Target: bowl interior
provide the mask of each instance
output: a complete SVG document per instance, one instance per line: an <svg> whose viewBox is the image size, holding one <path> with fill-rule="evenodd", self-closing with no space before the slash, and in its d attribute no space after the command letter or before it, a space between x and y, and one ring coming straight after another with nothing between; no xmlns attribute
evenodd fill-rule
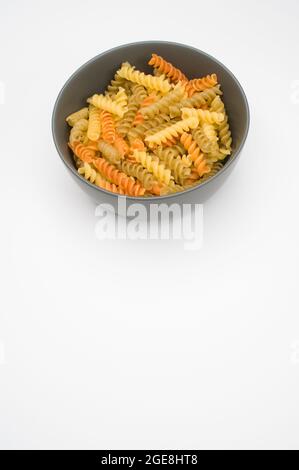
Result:
<svg viewBox="0 0 299 470"><path fill-rule="evenodd" d="M223 98L229 118L233 141L233 151L230 159L233 160L246 138L249 122L249 116L247 100L239 83L229 70L222 64L212 57L194 48L180 44L156 41L129 44L112 49L92 59L76 71L64 85L57 99L53 115L53 135L57 149L67 166L74 169L74 164L71 152L67 144L70 130L65 120L68 115L86 105L86 99L95 93L102 93L107 86L122 62L127 61L146 73L152 73L153 68L147 65L152 53L157 53L183 71L188 78L197 78L207 74L216 73L223 92Z"/></svg>

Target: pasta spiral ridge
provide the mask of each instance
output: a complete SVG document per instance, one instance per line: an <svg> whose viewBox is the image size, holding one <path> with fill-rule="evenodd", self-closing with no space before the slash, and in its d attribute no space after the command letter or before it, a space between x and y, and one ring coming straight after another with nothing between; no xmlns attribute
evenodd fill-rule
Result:
<svg viewBox="0 0 299 470"><path fill-rule="evenodd" d="M170 91L171 87L170 83L165 79L163 75L159 76L160 77L155 77L151 75L147 75L144 73L134 69L134 67L124 64L119 71L119 75L124 78L138 84L150 89L166 93Z"/></svg>
<svg viewBox="0 0 299 470"><path fill-rule="evenodd" d="M218 160L223 160L231 153L230 150L226 149L227 148L217 146L217 148L206 154L207 161L214 163L220 161Z"/></svg>
<svg viewBox="0 0 299 470"><path fill-rule="evenodd" d="M129 150L129 146L122 136L121 136L117 133L116 132L116 137L115 139L114 146L119 153L122 159L124 156L124 155L128 154Z"/></svg>
<svg viewBox="0 0 299 470"><path fill-rule="evenodd" d="M132 176L139 180L142 185L146 190L150 191L154 190L155 194L160 194L160 189L158 181L154 179L153 174L151 173L139 163L123 160L120 165L121 170L130 176Z"/></svg>
<svg viewBox="0 0 299 470"><path fill-rule="evenodd" d="M138 110L139 106L138 104L132 95L129 100L128 109L121 120L118 123L116 128L118 133L123 137L125 137L132 126Z"/></svg>
<svg viewBox="0 0 299 470"><path fill-rule="evenodd" d="M71 145L72 145L76 142L84 142L86 136L86 132L88 128L88 121L85 119L81 119L77 121L76 121L70 132L70 136L69 140Z"/></svg>
<svg viewBox="0 0 299 470"><path fill-rule="evenodd" d="M97 107L101 109L109 112L118 116L122 118L126 110L126 109L114 101L108 96L107 96L95 94L90 98L87 99L88 103L92 104Z"/></svg>
<svg viewBox="0 0 299 470"><path fill-rule="evenodd" d="M93 163L94 165L100 173L113 183L119 186L124 192L126 194L130 196L141 196L145 194L145 189L140 184L135 182L134 178L128 176L124 173L118 170L115 166L111 164L103 158L99 157L100 158L95 159Z"/></svg>
<svg viewBox="0 0 299 470"><path fill-rule="evenodd" d="M184 99L180 102L169 107L170 117L178 116L181 114L181 110L183 107L194 108L198 108L203 107L210 104L217 95L221 95L222 93L219 85L205 90L204 91L195 93L192 97Z"/></svg>
<svg viewBox="0 0 299 470"><path fill-rule="evenodd" d="M143 108L139 111L147 118L151 118L160 113L169 113L169 107L179 101L184 97L185 93L185 88L179 84L171 91L166 95L156 102L155 102L149 106Z"/></svg>
<svg viewBox="0 0 299 470"><path fill-rule="evenodd" d="M140 104L147 96L147 92L145 88L141 85L136 84L132 84L132 95L137 103Z"/></svg>
<svg viewBox="0 0 299 470"><path fill-rule="evenodd" d="M156 54L152 54L152 56L148 64L152 66L161 73L165 75L172 81L176 83L181 82L187 82L188 80L186 76L184 75L182 71L175 67L169 62L165 60L160 56Z"/></svg>
<svg viewBox="0 0 299 470"><path fill-rule="evenodd" d="M73 113L66 118L67 123L72 127L80 120L83 119L88 119L89 115L89 109L86 107L83 108Z"/></svg>
<svg viewBox="0 0 299 470"><path fill-rule="evenodd" d="M102 137L104 141L112 145L115 141L116 136L115 125L114 120L110 112L102 110L100 116L101 125L102 131Z"/></svg>
<svg viewBox="0 0 299 470"><path fill-rule="evenodd" d="M223 113L219 113L212 111L199 109L191 108L182 108L182 118L185 119L193 117L195 118L196 117L199 121L204 122L210 124L220 124L224 119L224 115Z"/></svg>
<svg viewBox="0 0 299 470"><path fill-rule="evenodd" d="M95 141L96 141L100 138L101 130L101 110L96 107L92 105L90 105L89 110L89 119L88 123L87 136L90 140Z"/></svg>
<svg viewBox="0 0 299 470"><path fill-rule="evenodd" d="M77 158L78 158L82 161L87 163L91 163L95 157L95 151L86 148L83 144L79 142L75 142L72 146L70 146Z"/></svg>
<svg viewBox="0 0 299 470"><path fill-rule="evenodd" d="M194 116L188 117L190 118L183 119L168 127L160 131L153 135L145 137L145 141L149 143L154 143L158 144L165 143L169 139L173 137L178 137L178 135L184 133L184 131L188 131L197 127L198 125L198 118Z"/></svg>
<svg viewBox="0 0 299 470"><path fill-rule="evenodd" d="M129 99L128 103L128 107L126 112L123 117L119 122L117 126L117 131L122 137L126 136L129 130L135 122L137 114L138 109L140 104L147 96L144 86L134 84L132 87L132 94Z"/></svg>
<svg viewBox="0 0 299 470"><path fill-rule="evenodd" d="M212 125L203 123L203 125L194 130L193 130L192 134L193 138L199 147L204 153L208 153L214 150L218 147L217 141L218 139L215 128Z"/></svg>
<svg viewBox="0 0 299 470"><path fill-rule="evenodd" d="M203 176L200 180L200 184L201 183L216 175L223 167L223 164L220 162L216 162L211 165L211 171Z"/></svg>
<svg viewBox="0 0 299 470"><path fill-rule="evenodd" d="M181 142L184 146L191 158L194 164L194 166L197 172L202 177L205 173L209 173L211 169L209 165L207 163L203 153L200 150L196 143L192 138L191 134L185 133L184 132L181 136Z"/></svg>
<svg viewBox="0 0 299 470"><path fill-rule="evenodd" d="M78 173L83 176L87 180L96 185L111 192L120 194L124 194L123 190L115 185L116 184L111 183L103 178L96 170L91 167L91 165L85 162L84 165L79 168L78 169Z"/></svg>
<svg viewBox="0 0 299 470"><path fill-rule="evenodd" d="M176 182L179 183L183 183L187 176L189 176L191 172L190 168L189 168L183 163L181 157L177 156L175 151L173 151L171 147L163 149L163 147L158 147L155 152L160 161L162 160L166 167L170 169L173 175Z"/></svg>
<svg viewBox="0 0 299 470"><path fill-rule="evenodd" d="M218 129L219 133L220 141L224 146L225 148L231 152L232 139L228 121L228 117L225 108L224 104L220 97L215 97L211 104L211 110L219 113L223 113L224 115L224 119L219 125Z"/></svg>
<svg viewBox="0 0 299 470"><path fill-rule="evenodd" d="M120 87L124 88L126 92L128 92L130 88L131 84L130 82L123 78L118 75L118 71L117 71L114 76L107 88L107 90L106 95L111 97L111 98L118 92L119 88Z"/></svg>
<svg viewBox="0 0 299 470"><path fill-rule="evenodd" d="M108 143L101 139L98 143L98 149L102 154L111 164L115 164L119 163L122 158L122 156L116 148L112 145Z"/></svg>
<svg viewBox="0 0 299 470"><path fill-rule="evenodd" d="M159 162L159 160L156 156L148 154L144 151L134 150L133 155L137 162L141 163L141 165L154 175L159 181L168 185L172 177L170 169L166 169L164 164Z"/></svg>
<svg viewBox="0 0 299 470"><path fill-rule="evenodd" d="M139 139L144 137L146 132L154 127L160 126L161 125L165 122L169 122L170 120L170 116L160 114L156 116L152 120L144 121L143 123L139 124L135 127L131 128L127 134L130 140L135 140L133 139L139 138Z"/></svg>
<svg viewBox="0 0 299 470"><path fill-rule="evenodd" d="M138 112L133 123L135 126L144 122L144 117L143 113L144 109L145 109L157 101L157 95L154 93L149 94L151 95L146 96L142 102L141 102L139 111Z"/></svg>
<svg viewBox="0 0 299 470"><path fill-rule="evenodd" d="M202 91L208 88L214 87L218 82L217 76L216 74L212 74L201 78L195 79L189 81L186 87L187 92L190 97L197 91Z"/></svg>
<svg viewBox="0 0 299 470"><path fill-rule="evenodd" d="M126 112L127 108L128 101L128 97L124 89L125 88L119 87L119 89L116 95L112 98L114 102L115 103L119 106Z"/></svg>

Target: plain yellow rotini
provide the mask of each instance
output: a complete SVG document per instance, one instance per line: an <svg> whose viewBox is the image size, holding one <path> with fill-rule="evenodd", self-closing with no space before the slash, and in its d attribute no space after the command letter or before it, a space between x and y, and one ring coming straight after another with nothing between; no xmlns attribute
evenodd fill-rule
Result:
<svg viewBox="0 0 299 470"><path fill-rule="evenodd" d="M72 146L77 141L82 143L85 141L88 127L88 120L86 119L79 119L81 120L76 121L70 132L70 134L69 141Z"/></svg>
<svg viewBox="0 0 299 470"><path fill-rule="evenodd" d="M161 144L165 142L172 137L177 137L184 132L197 127L198 125L198 118L193 116L183 119L172 125L150 136L147 136L145 139L146 142L156 144Z"/></svg>
<svg viewBox="0 0 299 470"><path fill-rule="evenodd" d="M139 71L134 69L134 67L124 64L118 73L120 77L126 78L128 80L143 86L151 90L161 91L162 93L166 93L170 91L172 87L168 80L165 79L163 75L156 77L152 75L147 75Z"/></svg>
<svg viewBox="0 0 299 470"><path fill-rule="evenodd" d="M204 122L210 124L220 124L224 119L224 114L207 110L198 109L192 108L182 108L181 113L182 111L182 119L187 119L192 117L196 118L197 117L199 121L200 122Z"/></svg>
<svg viewBox="0 0 299 470"><path fill-rule="evenodd" d="M122 106L114 101L110 97L102 95L94 94L92 97L87 100L88 102L89 103L101 109L112 113L122 118L125 112L126 112L126 108Z"/></svg>
<svg viewBox="0 0 299 470"><path fill-rule="evenodd" d="M100 138L101 130L101 110L98 108L92 105L90 105L89 110L89 119L88 123L87 136L90 140L95 141L99 139Z"/></svg>
<svg viewBox="0 0 299 470"><path fill-rule="evenodd" d="M83 108L73 113L66 118L66 122L71 126L74 126L79 120L84 119L88 119L89 115L89 109L86 107Z"/></svg>
<svg viewBox="0 0 299 470"><path fill-rule="evenodd" d="M157 157L149 154L144 151L134 150L133 155L135 159L139 163L156 177L161 183L169 184L170 180L173 178L170 170L165 168L165 164L161 163Z"/></svg>

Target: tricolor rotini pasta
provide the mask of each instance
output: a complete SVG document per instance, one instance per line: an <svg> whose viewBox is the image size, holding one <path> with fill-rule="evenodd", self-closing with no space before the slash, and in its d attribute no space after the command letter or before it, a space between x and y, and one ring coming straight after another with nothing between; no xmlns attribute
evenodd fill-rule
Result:
<svg viewBox="0 0 299 470"><path fill-rule="evenodd" d="M134 197L157 197L176 193L203 183L216 174L223 168L232 151L232 137L228 117L222 97L221 85L215 73L207 75L189 78L178 68L159 55L154 53L147 63L153 67L153 74L144 73L127 62L122 63L105 90L87 98L87 105L67 116L66 121L70 128L69 141L68 145L74 156L74 163L80 176L91 184L116 194Z"/></svg>

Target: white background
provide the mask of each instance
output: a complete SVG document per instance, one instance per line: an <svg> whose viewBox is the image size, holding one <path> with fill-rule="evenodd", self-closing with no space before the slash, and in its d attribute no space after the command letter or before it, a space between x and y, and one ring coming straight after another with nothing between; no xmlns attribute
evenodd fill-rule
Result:
<svg viewBox="0 0 299 470"><path fill-rule="evenodd" d="M229 448L299 448L298 195L298 159L299 83L298 40L299 3L295 0L265 1L164 2L153 0L147 6L141 1L53 1L1 2L0 31L1 55L0 70L1 92L1 260L2 282L0 330L0 448L200 449ZM95 235L95 205L73 182L61 162L53 145L50 127L51 112L58 92L71 73L88 59L109 48L127 42L152 39L172 40L192 45L210 53L227 65L239 79L248 97L251 110L250 134L239 162L224 186L204 206L204 243L201 251L186 251L180 241L99 241Z"/></svg>

